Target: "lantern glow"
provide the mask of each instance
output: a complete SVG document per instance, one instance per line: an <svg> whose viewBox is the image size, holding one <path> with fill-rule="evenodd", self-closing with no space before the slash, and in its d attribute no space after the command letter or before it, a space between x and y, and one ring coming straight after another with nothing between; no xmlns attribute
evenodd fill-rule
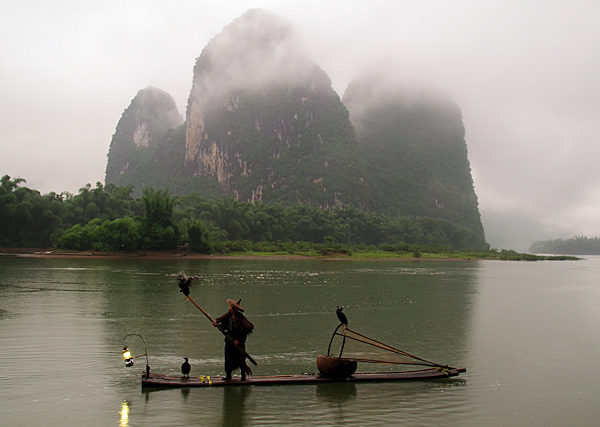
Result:
<svg viewBox="0 0 600 427"><path fill-rule="evenodd" d="M126 367L130 367L134 365L134 362L130 352L126 346L123 349L123 359L124 357Z"/></svg>
<svg viewBox="0 0 600 427"><path fill-rule="evenodd" d="M129 425L128 421L129 417L129 413L130 411L127 400L121 403L120 418L120 424L118 425L125 427Z"/></svg>

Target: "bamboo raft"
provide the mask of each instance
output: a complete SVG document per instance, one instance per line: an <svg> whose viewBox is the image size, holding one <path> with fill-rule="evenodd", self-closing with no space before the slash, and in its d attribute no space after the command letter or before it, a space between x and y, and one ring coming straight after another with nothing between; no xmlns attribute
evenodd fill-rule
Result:
<svg viewBox="0 0 600 427"><path fill-rule="evenodd" d="M456 368L426 360L349 329L347 317L343 312L343 307L337 306L336 314L340 323L335 329L330 340L327 355L318 355L317 360L318 374L275 375L267 376L252 376L243 382L239 376L225 381L222 377L200 376L187 377L190 370L182 365L182 372L185 376L162 375L151 372L146 351L146 371L142 374L141 383L143 388L174 388L276 385L364 382L387 382L444 379L466 372L466 368ZM228 331L219 326L214 319L189 296L191 279L181 273L178 277L180 290L185 295L186 299L199 309L207 319L221 331L230 342L235 342L229 335ZM385 372L356 372L358 363L379 363L412 366L421 366L417 369ZM359 357L342 357L347 343L361 343L370 348L368 352L358 352ZM133 366L133 358L124 341L123 354L127 366ZM253 364L258 364L245 350L236 346L241 354ZM339 356L333 356L332 347L335 341L339 350L334 352ZM373 353L373 348L386 353L380 356Z"/></svg>
<svg viewBox="0 0 600 427"><path fill-rule="evenodd" d="M167 388L210 387L269 385L314 384L340 382L347 382L408 381L440 379L457 376L461 373L467 372L465 368L435 368L389 372L372 372L356 373L349 377L325 377L318 374L308 374L261 376L248 377L247 381L243 381L238 377L234 377L227 382L220 377L199 376L195 377L189 377L173 376L151 373L146 377L145 372L142 376L142 387Z"/></svg>

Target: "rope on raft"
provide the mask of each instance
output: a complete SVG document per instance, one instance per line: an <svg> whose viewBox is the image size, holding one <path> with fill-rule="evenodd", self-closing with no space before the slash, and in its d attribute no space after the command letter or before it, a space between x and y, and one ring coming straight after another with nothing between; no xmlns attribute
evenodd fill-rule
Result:
<svg viewBox="0 0 600 427"><path fill-rule="evenodd" d="M340 353L339 359L343 359L354 360L359 362L391 364L404 365L418 365L442 368L448 368L448 366L429 361L406 352L359 333L348 328L344 324L342 333L338 332L339 326L336 329L332 337L336 335L343 337L343 343L347 339L353 340L385 350L413 360L415 361L389 361L376 359L360 358L342 358L343 344Z"/></svg>

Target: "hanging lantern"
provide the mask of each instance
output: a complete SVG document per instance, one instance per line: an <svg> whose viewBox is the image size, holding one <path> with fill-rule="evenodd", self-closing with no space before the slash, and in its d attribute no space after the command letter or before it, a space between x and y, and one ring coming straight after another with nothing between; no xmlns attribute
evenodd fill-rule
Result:
<svg viewBox="0 0 600 427"><path fill-rule="evenodd" d="M124 346L123 349L123 359L124 357L126 367L132 367L134 364L133 358L130 351L128 350L127 346Z"/></svg>
<svg viewBox="0 0 600 427"><path fill-rule="evenodd" d="M141 335L137 334L127 334L123 339L123 356L125 363L125 367L132 367L134 364L134 358L140 357L144 356L146 358L146 362L145 377L149 379L150 373L150 368L148 358L148 354L146 345L145 341ZM144 346L144 354L136 355L132 355L128 348L127 343L127 338L131 336L135 336L139 338L142 342Z"/></svg>

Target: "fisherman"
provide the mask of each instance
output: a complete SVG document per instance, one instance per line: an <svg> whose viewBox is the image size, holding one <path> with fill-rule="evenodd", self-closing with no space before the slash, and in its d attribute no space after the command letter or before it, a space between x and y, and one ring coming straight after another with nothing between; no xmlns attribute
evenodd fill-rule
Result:
<svg viewBox="0 0 600 427"><path fill-rule="evenodd" d="M245 344L247 335L253 331L254 325L243 315L244 309L240 304L241 299L237 301L230 299L226 299L229 306L229 311L216 319L213 323L213 326L219 326L226 332L225 345L225 369L226 375L224 380L228 381L231 380L232 371L237 368L241 368L241 380L246 381L246 374L253 374L246 363L246 357L239 349L245 351Z"/></svg>

